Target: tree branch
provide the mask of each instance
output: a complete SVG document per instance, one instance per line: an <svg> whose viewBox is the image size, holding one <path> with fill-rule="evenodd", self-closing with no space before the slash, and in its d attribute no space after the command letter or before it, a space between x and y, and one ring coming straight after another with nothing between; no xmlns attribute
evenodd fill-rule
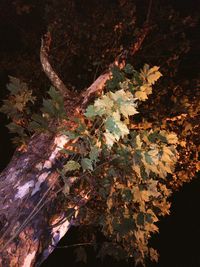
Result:
<svg viewBox="0 0 200 267"><path fill-rule="evenodd" d="M46 35L45 33L44 39L43 37L41 43L40 56L40 60L44 71L47 76L51 82L54 87L58 89L63 96L63 97L67 98L71 98L73 94L72 93L69 89L67 89L63 82L55 72L52 67L50 63L49 64L48 53L50 48L51 40L51 36L49 32Z"/></svg>

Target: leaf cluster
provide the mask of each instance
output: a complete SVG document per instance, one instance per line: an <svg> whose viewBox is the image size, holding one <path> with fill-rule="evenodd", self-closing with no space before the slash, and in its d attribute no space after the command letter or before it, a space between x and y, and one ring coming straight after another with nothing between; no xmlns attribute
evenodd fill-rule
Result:
<svg viewBox="0 0 200 267"><path fill-rule="evenodd" d="M77 149L75 153L70 155L70 159L64 166L63 180L66 182L72 171L78 178L83 172L82 179L87 180L86 184L82 183L79 190L85 190L89 183L93 187L94 196L97 200L90 210L87 206L80 211L80 224L95 224L113 245L116 243L118 248L125 253L123 254L133 258L135 262L145 264L145 257L149 257L153 260L157 260L158 256L156 251L148 246L148 241L152 233L157 232L158 228L155 223L158 221L158 216L169 214L169 210L170 204L167 199L171 192L166 186L166 179L168 174L172 174L178 157L176 147L178 140L175 133L160 129L142 130L134 130L134 115L138 113L137 108L138 103L145 100L152 91L152 85L162 76L157 67L150 68L147 64L140 72L135 71L131 65L127 65L121 70L117 67L111 70L112 74L111 80L107 82L105 93L96 99L93 104L89 105L84 115L85 119L77 124L83 125L72 132L68 131L62 132L74 140L78 138L80 142L76 142ZM146 98L142 98L140 92L145 93ZM104 255L103 246L99 253ZM103 210L99 213L99 204ZM91 177L95 177L95 186L94 183ZM69 155L68 150L65 154ZM109 253L114 250L109 250Z"/></svg>
<svg viewBox="0 0 200 267"><path fill-rule="evenodd" d="M139 103L146 100L152 92L152 87L162 75L157 66L151 67L146 64L139 72L134 69L132 65L128 64L122 69L117 66L111 67L111 78L107 83L103 94L95 100L93 104L89 105L81 118L74 118L75 126L73 130L63 123L67 120L62 97L52 86L48 92L49 98L44 100L39 114L34 114L30 117L29 103L33 103L35 99L25 85L20 83L18 79L11 79L10 89L11 93L9 99L5 101L1 111L7 113L13 121L10 126L12 131L16 132L20 135L24 134L24 129L30 133L52 129L51 125L57 125L54 130L58 134L66 135L72 141L70 146L61 150L63 156L62 167L58 169L63 182L63 193L73 206L77 204L77 192L81 194L91 187L91 197L96 199L90 209L87 204L79 211L79 219L81 224L89 224L97 226L102 232L109 242L101 248L99 254L104 255L108 253L116 257L114 246L124 256L133 258L135 262L145 264L145 257L158 261L158 253L147 245L151 234L158 231L156 224L159 216L168 214L170 205L167 199L171 192L166 186L167 174L173 174L178 155L176 148L178 141L176 134L159 128L153 128L149 130L135 128L134 116L139 113L137 109ZM28 117L26 125L21 125L17 119L24 119L24 115ZM69 179L77 181L75 187L69 187ZM111 249L105 250L105 246Z"/></svg>

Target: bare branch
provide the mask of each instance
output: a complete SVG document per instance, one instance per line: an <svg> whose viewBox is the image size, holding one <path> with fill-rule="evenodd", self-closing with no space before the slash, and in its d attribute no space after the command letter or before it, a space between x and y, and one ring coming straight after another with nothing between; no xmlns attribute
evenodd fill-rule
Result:
<svg viewBox="0 0 200 267"><path fill-rule="evenodd" d="M53 86L57 88L63 96L67 98L72 96L72 92L68 89L66 87L62 81L55 72L52 67L50 63L49 64L48 54L51 41L51 36L49 32L43 37L41 43L40 56L40 60L44 71L51 82Z"/></svg>
<svg viewBox="0 0 200 267"><path fill-rule="evenodd" d="M108 71L107 73L100 75L92 84L87 90L83 92L82 96L83 98L82 107L84 107L88 102L91 98L93 96L98 92L99 94L103 89L104 88L106 81L110 78L110 74Z"/></svg>

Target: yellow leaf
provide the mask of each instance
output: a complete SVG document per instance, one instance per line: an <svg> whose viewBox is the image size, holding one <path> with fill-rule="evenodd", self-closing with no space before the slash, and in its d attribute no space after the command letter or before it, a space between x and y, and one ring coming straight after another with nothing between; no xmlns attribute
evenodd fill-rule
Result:
<svg viewBox="0 0 200 267"><path fill-rule="evenodd" d="M126 118L128 118L130 116L137 114L138 112L135 107L135 103L132 103L130 102L125 105L120 106L120 111L122 115Z"/></svg>
<svg viewBox="0 0 200 267"><path fill-rule="evenodd" d="M148 184L148 191L150 196L155 197L156 197L156 198L160 196L160 192L157 191L157 187L158 181L156 181L152 179L150 179L147 184Z"/></svg>
<svg viewBox="0 0 200 267"><path fill-rule="evenodd" d="M168 147L164 146L163 148L163 152L161 160L162 158L162 162L163 161L167 163L170 163L174 161L174 155Z"/></svg>
<svg viewBox="0 0 200 267"><path fill-rule="evenodd" d="M178 143L178 139L176 134L174 133L170 133L165 136L166 137L169 144L177 144Z"/></svg>
<svg viewBox="0 0 200 267"><path fill-rule="evenodd" d="M136 172L139 177L141 177L141 174L139 165L133 165L132 167L135 172Z"/></svg>
<svg viewBox="0 0 200 267"><path fill-rule="evenodd" d="M138 187L134 187L136 188L133 188L134 201L138 202L139 203L144 202L142 201L147 202L149 201L149 192L146 190L140 191Z"/></svg>
<svg viewBox="0 0 200 267"><path fill-rule="evenodd" d="M141 140L140 135L137 135L135 140L136 140L137 149L138 147L139 149L142 147L142 143Z"/></svg>
<svg viewBox="0 0 200 267"><path fill-rule="evenodd" d="M149 70L147 74L147 80L150 85L154 84L162 75L159 71L158 72L159 67L155 66Z"/></svg>
<svg viewBox="0 0 200 267"><path fill-rule="evenodd" d="M106 141L106 143L108 147L112 147L116 140L116 137L112 134L109 132L105 132L104 134Z"/></svg>
<svg viewBox="0 0 200 267"><path fill-rule="evenodd" d="M146 92L147 96L148 95L152 93L152 87L147 83L145 84L144 84L140 87L140 91Z"/></svg>
<svg viewBox="0 0 200 267"><path fill-rule="evenodd" d="M167 174L168 173L172 174L172 170L173 170L172 166L168 165L170 164L165 164L161 162L159 162L159 166L160 170L164 175L165 177Z"/></svg>
<svg viewBox="0 0 200 267"><path fill-rule="evenodd" d="M145 224L145 230L149 232L159 232L159 231L158 227L154 224L150 223L146 223L148 224Z"/></svg>
<svg viewBox="0 0 200 267"><path fill-rule="evenodd" d="M179 142L180 146L181 146L185 148L186 148L186 141L181 141Z"/></svg>
<svg viewBox="0 0 200 267"><path fill-rule="evenodd" d="M97 99L94 104L94 108L95 107L97 111L103 109L103 110L107 110L109 112L112 108L114 105L114 103L110 97L106 95L101 96L103 97Z"/></svg>
<svg viewBox="0 0 200 267"><path fill-rule="evenodd" d="M135 94L135 97L142 101L146 101L144 100L148 99L146 92L141 91L137 91Z"/></svg>
<svg viewBox="0 0 200 267"><path fill-rule="evenodd" d="M121 131L121 135L122 139L125 135L129 134L129 130L126 125L122 122L121 121L117 121L116 124L120 130Z"/></svg>

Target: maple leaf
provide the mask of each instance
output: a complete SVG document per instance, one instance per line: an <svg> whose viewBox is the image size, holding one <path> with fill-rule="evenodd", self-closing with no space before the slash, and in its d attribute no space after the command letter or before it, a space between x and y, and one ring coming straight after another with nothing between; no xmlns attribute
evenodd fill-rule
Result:
<svg viewBox="0 0 200 267"><path fill-rule="evenodd" d="M109 94L111 98L112 99L116 102L121 101L119 100L124 101L129 100L129 96L127 94L125 90L121 89L122 90L117 90L115 93L111 92Z"/></svg>
<svg viewBox="0 0 200 267"><path fill-rule="evenodd" d="M123 107L125 110L127 107L127 112L125 112L129 114L125 115L126 117L128 116L135 115L133 114L138 113L133 107L135 108L136 107L135 98L133 98L133 96L131 92L120 89L122 90L119 90L114 93L110 92L110 96L112 100L113 99L115 103L118 107L120 110ZM129 112L128 109L131 108L131 109Z"/></svg>
<svg viewBox="0 0 200 267"><path fill-rule="evenodd" d="M129 130L127 126L125 126L127 125L120 121L117 121L116 124L118 127L120 131L120 135L122 138L126 135L129 134Z"/></svg>
<svg viewBox="0 0 200 267"><path fill-rule="evenodd" d="M115 136L109 132L107 130L104 134L107 146L111 148L117 139L116 136Z"/></svg>
<svg viewBox="0 0 200 267"><path fill-rule="evenodd" d="M159 162L159 167L160 173L163 173L165 177L167 174L167 173L171 173L172 175L173 166L171 166L168 164L161 162Z"/></svg>
<svg viewBox="0 0 200 267"><path fill-rule="evenodd" d="M136 107L136 104L130 101L128 103L128 100L125 104L120 106L120 111L122 115L126 118L128 118L130 116L137 114L138 112L135 107Z"/></svg>
<svg viewBox="0 0 200 267"><path fill-rule="evenodd" d="M162 156L161 158L164 162L169 163L173 162L174 158L174 154L172 152L169 147L165 146L162 148L162 153L163 151Z"/></svg>
<svg viewBox="0 0 200 267"><path fill-rule="evenodd" d="M140 91L145 92L147 95L152 94L152 86L151 86L147 83L144 84L140 87Z"/></svg>
<svg viewBox="0 0 200 267"><path fill-rule="evenodd" d="M84 114L86 117L91 118L95 116L96 115L96 111L94 105L89 105L87 108L85 113Z"/></svg>
<svg viewBox="0 0 200 267"><path fill-rule="evenodd" d="M178 139L176 134L171 132L172 133L167 134L166 137L169 144L177 144L178 143Z"/></svg>
<svg viewBox="0 0 200 267"><path fill-rule="evenodd" d="M81 165L83 169L83 171L87 170L91 170L92 171L93 170L92 161L91 159L87 158L82 158L81 163Z"/></svg>
<svg viewBox="0 0 200 267"><path fill-rule="evenodd" d="M146 190L139 191L141 190L137 187L134 187L132 191L133 191L134 199L134 201L140 203L144 201L144 202L148 202L149 200L149 192Z"/></svg>
<svg viewBox="0 0 200 267"><path fill-rule="evenodd" d="M156 197L159 197L161 195L159 191L158 193L157 187L158 181L151 179L147 181L147 186L148 186L147 188L150 196L158 198Z"/></svg>
<svg viewBox="0 0 200 267"><path fill-rule="evenodd" d="M141 70L140 75L140 76L145 83L146 80L149 84L150 85L154 84L162 75L158 70L159 70L159 67L157 66L153 66L155 67L150 68L148 64L145 64L143 68L143 70Z"/></svg>
<svg viewBox="0 0 200 267"><path fill-rule="evenodd" d="M94 106L96 110L97 111L102 110L108 114L112 111L111 110L114 105L114 103L112 99L107 95L103 95L103 96L95 101Z"/></svg>
<svg viewBox="0 0 200 267"><path fill-rule="evenodd" d="M159 69L159 67L155 66L153 67L148 71L147 76L148 83L152 85L153 84L163 75L158 71Z"/></svg>
<svg viewBox="0 0 200 267"><path fill-rule="evenodd" d="M148 100L147 93L143 91L138 91L135 93L135 97L140 100L143 101L145 101L147 98Z"/></svg>
<svg viewBox="0 0 200 267"><path fill-rule="evenodd" d="M100 152L100 149L98 147L94 146L92 147L91 148L91 149L89 153L89 156L92 161L97 162L98 161L98 157Z"/></svg>

